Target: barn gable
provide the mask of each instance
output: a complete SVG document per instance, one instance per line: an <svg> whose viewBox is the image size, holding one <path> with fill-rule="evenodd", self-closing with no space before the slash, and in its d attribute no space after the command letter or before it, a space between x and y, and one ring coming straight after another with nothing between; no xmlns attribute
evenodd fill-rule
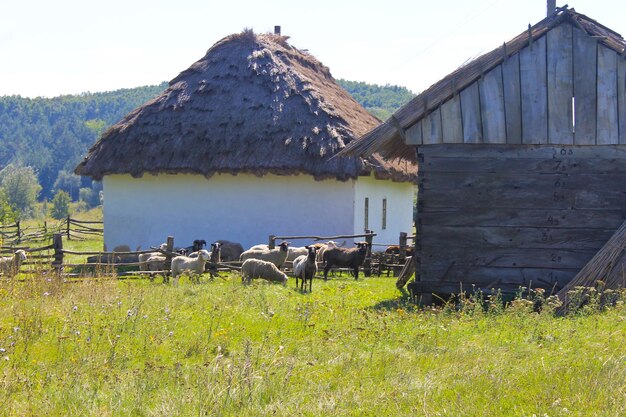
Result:
<svg viewBox="0 0 626 417"><path fill-rule="evenodd" d="M625 42L621 35L572 9L562 8L555 13L494 50L461 67L425 91L399 110L388 120L375 128L358 141L349 144L342 154L356 153L366 155L376 151L387 157L401 157L415 162L416 157L413 145L448 143L524 144L626 144L626 96L624 83L626 78Z"/></svg>

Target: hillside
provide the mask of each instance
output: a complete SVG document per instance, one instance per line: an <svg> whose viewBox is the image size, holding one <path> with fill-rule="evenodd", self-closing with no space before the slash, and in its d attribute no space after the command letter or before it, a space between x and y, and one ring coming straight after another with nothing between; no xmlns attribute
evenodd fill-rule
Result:
<svg viewBox="0 0 626 417"><path fill-rule="evenodd" d="M100 134L130 111L154 97L166 88L167 82L159 85L116 90L116 91L61 96L52 98L25 98L18 96L0 96L0 141L4 146L0 146L0 169L12 162L34 167L38 175L42 190L41 197L50 199L53 193L53 186L61 170L71 172ZM338 80L339 84L343 87L370 112L381 119L385 119L394 111L409 100L414 95L404 87L371 85L366 83L343 80ZM82 178L82 186L90 186L91 182L89 178Z"/></svg>

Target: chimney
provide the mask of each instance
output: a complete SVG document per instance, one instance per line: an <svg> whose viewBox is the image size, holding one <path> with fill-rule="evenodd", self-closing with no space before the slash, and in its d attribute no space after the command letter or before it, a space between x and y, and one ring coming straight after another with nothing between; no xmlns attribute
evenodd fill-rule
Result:
<svg viewBox="0 0 626 417"><path fill-rule="evenodd" d="M281 34L281 26L277 25L275 26L274 27L274 34L278 36L282 35Z"/></svg>
<svg viewBox="0 0 626 417"><path fill-rule="evenodd" d="M547 0L547 16L549 16L553 14L555 12L556 8L556 0Z"/></svg>

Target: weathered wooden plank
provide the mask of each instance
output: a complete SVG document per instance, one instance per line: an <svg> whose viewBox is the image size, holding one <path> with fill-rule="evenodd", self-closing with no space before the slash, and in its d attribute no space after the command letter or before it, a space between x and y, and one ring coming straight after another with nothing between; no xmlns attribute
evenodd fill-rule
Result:
<svg viewBox="0 0 626 417"><path fill-rule="evenodd" d="M590 37L577 28L573 28L573 54L574 88L575 105L574 110L575 119L574 132L574 144L596 144L596 127L597 105L596 107L597 81L597 44L596 40Z"/></svg>
<svg viewBox="0 0 626 417"><path fill-rule="evenodd" d="M549 143L556 144L573 144L573 116L572 112L573 84L573 75L572 62L573 58L572 45L572 26L568 24L561 24L547 33L547 64L548 98L548 135Z"/></svg>
<svg viewBox="0 0 626 417"><path fill-rule="evenodd" d="M623 57L618 57L617 62L617 71L618 85L617 89L618 99L618 107L619 129L619 144L626 144L626 59Z"/></svg>
<svg viewBox="0 0 626 417"><path fill-rule="evenodd" d="M626 218L626 207L603 209L557 210L540 208L521 210L514 208L509 209L485 207L475 208L460 207L444 208L436 208L424 207L419 212L417 218L419 223L434 226L470 226L513 227L545 227L578 228L582 226L590 230L595 229L609 229L616 230Z"/></svg>
<svg viewBox="0 0 626 417"><path fill-rule="evenodd" d="M530 209L540 207L555 209L593 209L614 208L626 204L626 192L625 188L611 189L556 189L544 184L531 187L512 187L508 188L500 187L491 189L485 188L475 189L471 187L460 188L451 194L451 189L432 189L426 190L426 195L422 200L423 207L427 209L434 208L449 208L458 206L457 200L462 201L465 208L478 208L482 207Z"/></svg>
<svg viewBox="0 0 626 417"><path fill-rule="evenodd" d="M520 68L522 124L522 143L528 144L537 143L545 144L548 143L547 108L547 78L546 55L546 37L541 37L525 48L520 51Z"/></svg>
<svg viewBox="0 0 626 417"><path fill-rule="evenodd" d="M424 118L422 122L423 144L433 144L442 143L441 115L440 108L438 108Z"/></svg>
<svg viewBox="0 0 626 417"><path fill-rule="evenodd" d="M491 158L500 159L504 158L527 159L538 159L542 158L549 159L568 158L574 160L585 160L597 158L604 159L626 159L626 146L620 145L612 145L599 147L595 147L574 145L522 145L501 145L495 146L487 144L473 144L470 146L463 144L439 144L420 149L428 157L441 157L484 158Z"/></svg>
<svg viewBox="0 0 626 417"><path fill-rule="evenodd" d="M435 245L427 244L422 252L422 261L427 264L430 269L442 268L450 265L451 260L458 266L482 267L531 268L560 268L565 266L569 269L581 269L597 253L597 249L587 250L562 249L526 248L522 250L515 248L485 248L479 245L468 247L459 247L448 242Z"/></svg>
<svg viewBox="0 0 626 417"><path fill-rule="evenodd" d="M486 73L479 82L479 86L481 109L481 116L483 132L483 139L484 143L506 143L506 126L504 102L504 95L502 73L502 66L497 67Z"/></svg>
<svg viewBox="0 0 626 417"><path fill-rule="evenodd" d="M489 227L469 226L465 227L453 226L432 226L422 224L422 244L425 249L430 245L443 244L447 243L450 247L455 246L468 248L474 246L481 247L488 251L505 248L513 248L521 251L527 248L542 249L585 250L599 250L613 234L616 229L594 229L592 234L587 228L560 228L550 227L542 228L520 227Z"/></svg>
<svg viewBox="0 0 626 417"><path fill-rule="evenodd" d="M462 118L464 143L481 143L483 140L481 120L480 98L479 93L478 83L476 82L469 86L460 93Z"/></svg>
<svg viewBox="0 0 626 417"><path fill-rule="evenodd" d="M424 161L419 165L425 176L432 173L445 172L470 173L474 172L495 173L507 173L515 171L521 174L549 174L553 173L572 174L595 174L622 175L626 174L626 160L622 159L588 160L569 158L541 159L521 158L486 159L478 158L458 158L428 157L424 156Z"/></svg>
<svg viewBox="0 0 626 417"><path fill-rule="evenodd" d="M442 132L443 142L446 143L463 143L463 131L461 113L461 107L460 96L457 94L446 102L441 107Z"/></svg>
<svg viewBox="0 0 626 417"><path fill-rule="evenodd" d="M423 122L419 121L407 129L405 133L406 141L405 143L408 145L420 145L423 143L422 138L422 123Z"/></svg>
<svg viewBox="0 0 626 417"><path fill-rule="evenodd" d="M544 288L550 293L554 293L567 284L577 273L578 269L508 268L462 267L456 267L454 265L449 268L443 269L430 269L422 268L421 275L421 282L424 292L442 293L446 294L464 292L481 289L488 290L492 288L499 289L507 293L516 293L521 287Z"/></svg>
<svg viewBox="0 0 626 417"><path fill-rule="evenodd" d="M519 67L519 55L516 54L503 62L502 67L506 126L507 143L512 144L522 144L521 106L521 93Z"/></svg>
<svg viewBox="0 0 626 417"><path fill-rule="evenodd" d="M601 45L598 44L597 66L597 144L602 145L619 143L618 99L617 96L617 54L613 51Z"/></svg>

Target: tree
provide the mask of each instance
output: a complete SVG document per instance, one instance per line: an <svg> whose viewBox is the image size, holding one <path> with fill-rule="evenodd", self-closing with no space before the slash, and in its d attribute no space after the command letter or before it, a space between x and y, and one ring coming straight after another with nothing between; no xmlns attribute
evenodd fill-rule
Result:
<svg viewBox="0 0 626 417"><path fill-rule="evenodd" d="M65 170L60 170L58 173L57 178L53 186L54 190L58 192L58 191L62 190L69 194L69 195L72 200L76 200L79 195L79 191L81 183L81 177L75 174L69 172Z"/></svg>
<svg viewBox="0 0 626 417"><path fill-rule="evenodd" d="M0 189L0 224L7 224L15 222L17 218L14 211L9 203L8 199L4 190Z"/></svg>
<svg viewBox="0 0 626 417"><path fill-rule="evenodd" d="M9 204L16 215L17 219L21 219L31 215L38 196L42 188L39 183L35 172L32 167L15 166L16 165L9 165L0 172L0 187L5 194Z"/></svg>
<svg viewBox="0 0 626 417"><path fill-rule="evenodd" d="M51 216L55 219L61 219L66 218L69 214L69 210L71 199L68 193L62 190L56 191L56 193L52 201Z"/></svg>

